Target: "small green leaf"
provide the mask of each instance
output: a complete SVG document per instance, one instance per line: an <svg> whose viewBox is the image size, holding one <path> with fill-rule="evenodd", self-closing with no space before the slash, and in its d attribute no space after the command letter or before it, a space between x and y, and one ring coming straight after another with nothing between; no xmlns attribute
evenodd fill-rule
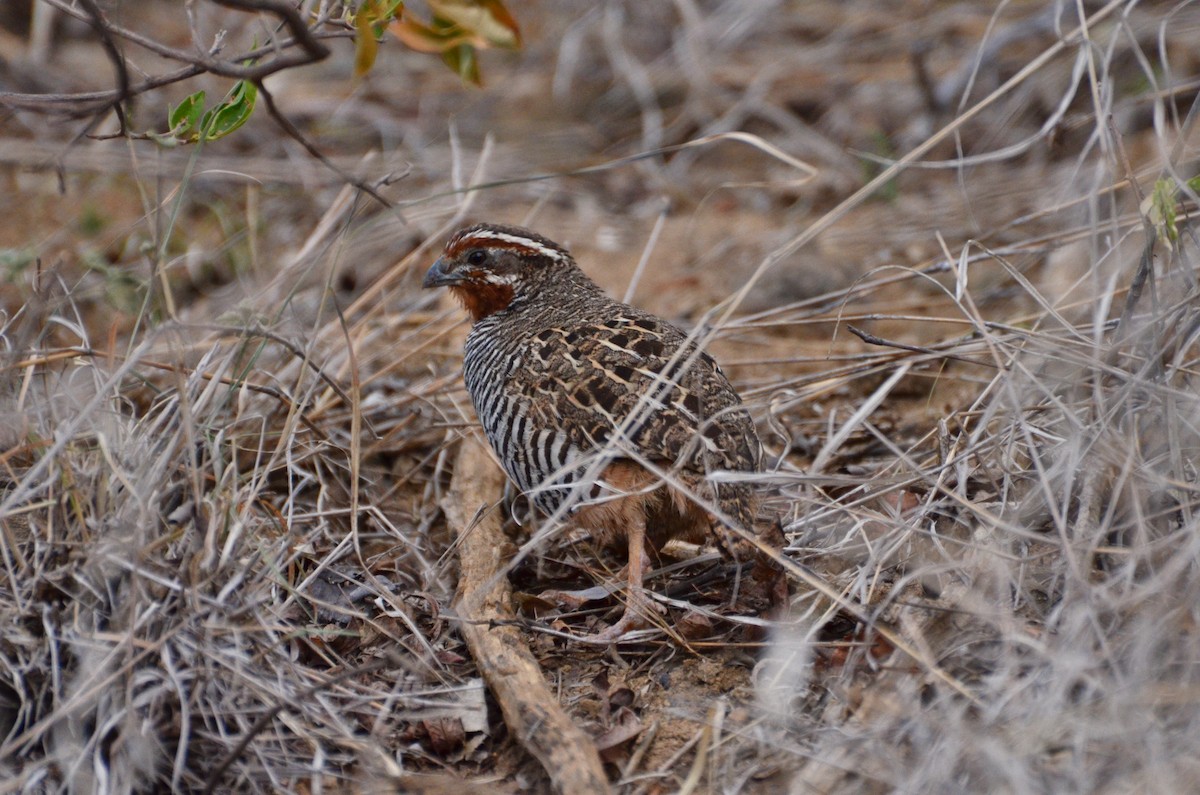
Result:
<svg viewBox="0 0 1200 795"><path fill-rule="evenodd" d="M245 80L237 82L220 104L205 114L199 125L200 137L206 140L216 140L233 132L242 126L249 118L253 112L257 96L257 90L253 83Z"/></svg>
<svg viewBox="0 0 1200 795"><path fill-rule="evenodd" d="M1174 181L1167 179L1160 179L1155 182L1152 193L1143 202L1142 210L1155 229L1157 237L1169 247L1173 248L1178 239L1178 229L1176 221L1176 197L1177 191Z"/></svg>
<svg viewBox="0 0 1200 795"><path fill-rule="evenodd" d="M404 0L388 0L384 11L378 18L374 26L374 31L376 38L382 37L386 32L390 21L396 19L403 13L404 7Z"/></svg>
<svg viewBox="0 0 1200 795"><path fill-rule="evenodd" d="M194 132L204 110L206 92L202 90L190 95L169 111L168 120L168 134L178 137L185 137Z"/></svg>
<svg viewBox="0 0 1200 795"><path fill-rule="evenodd" d="M32 249L0 248L0 271L5 282L11 283L30 266L35 264L38 260L36 252Z"/></svg>

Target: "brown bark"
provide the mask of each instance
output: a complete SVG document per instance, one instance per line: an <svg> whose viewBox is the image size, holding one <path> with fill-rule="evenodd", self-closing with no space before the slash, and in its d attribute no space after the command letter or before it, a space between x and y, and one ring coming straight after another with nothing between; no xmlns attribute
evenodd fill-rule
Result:
<svg viewBox="0 0 1200 795"><path fill-rule="evenodd" d="M548 686L540 668L516 626L499 624L515 619L505 567L511 544L502 531L501 517L496 507L502 496L505 477L477 439L467 437L460 448L449 493L442 505L458 541L461 573L455 602L463 635L481 673L500 706L509 732L543 765L556 789L564 795L606 793L611 791L593 740L570 719Z"/></svg>

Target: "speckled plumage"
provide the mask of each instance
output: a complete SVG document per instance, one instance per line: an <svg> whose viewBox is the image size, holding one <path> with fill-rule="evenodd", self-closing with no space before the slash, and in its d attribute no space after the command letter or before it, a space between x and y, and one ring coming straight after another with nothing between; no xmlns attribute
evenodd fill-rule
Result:
<svg viewBox="0 0 1200 795"><path fill-rule="evenodd" d="M487 436L509 476L544 513L572 518L607 537L629 536L632 562L640 586L641 555L632 548L644 535L654 549L674 537L700 542L714 525L721 548L738 557L749 555L748 545L710 521L707 504L747 531L754 526L755 499L749 483L713 482L707 474L718 471L757 472L762 451L751 417L715 361L691 342L685 333L665 320L610 298L579 269L564 247L521 228L482 224L455 233L426 278L425 286L449 286L475 321L464 345L464 380Z"/></svg>

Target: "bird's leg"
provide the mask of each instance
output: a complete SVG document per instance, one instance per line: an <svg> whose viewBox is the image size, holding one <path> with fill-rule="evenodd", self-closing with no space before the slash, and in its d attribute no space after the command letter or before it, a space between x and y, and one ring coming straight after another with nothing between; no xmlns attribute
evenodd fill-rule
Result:
<svg viewBox="0 0 1200 795"><path fill-rule="evenodd" d="M650 625L649 616L662 612L662 608L648 596L642 584L650 559L645 542L645 519L639 510L634 517L630 517L627 531L629 560L627 564L617 575L615 580L625 580L627 591L623 614L617 623L597 633L578 638L590 643L611 643L629 631ZM566 591L550 590L540 593L539 597L553 602L563 609L577 609L587 602L596 601L609 597L619 589L616 583L598 585L587 589Z"/></svg>
<svg viewBox="0 0 1200 795"><path fill-rule="evenodd" d="M627 632L651 625L650 617L662 612L662 608L648 596L642 584L649 557L646 549L645 538L646 529L644 516L639 510L627 529L628 538L629 560L626 570L627 580L627 591L624 611L617 623L597 633L580 638L590 643L610 643L617 640Z"/></svg>

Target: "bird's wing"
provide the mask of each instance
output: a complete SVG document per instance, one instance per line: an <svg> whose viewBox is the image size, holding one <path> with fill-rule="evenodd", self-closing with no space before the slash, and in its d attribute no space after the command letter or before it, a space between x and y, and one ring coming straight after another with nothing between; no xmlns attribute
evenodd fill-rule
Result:
<svg viewBox="0 0 1200 795"><path fill-rule="evenodd" d="M685 333L665 321L629 308L602 322L568 328L546 328L534 336L525 350L523 387L531 401L542 407L542 420L563 428L581 454L594 452L610 444L618 450L633 448L639 456L702 473L714 470L752 471L758 467L759 451L753 424L731 385L712 358L688 343Z"/></svg>

